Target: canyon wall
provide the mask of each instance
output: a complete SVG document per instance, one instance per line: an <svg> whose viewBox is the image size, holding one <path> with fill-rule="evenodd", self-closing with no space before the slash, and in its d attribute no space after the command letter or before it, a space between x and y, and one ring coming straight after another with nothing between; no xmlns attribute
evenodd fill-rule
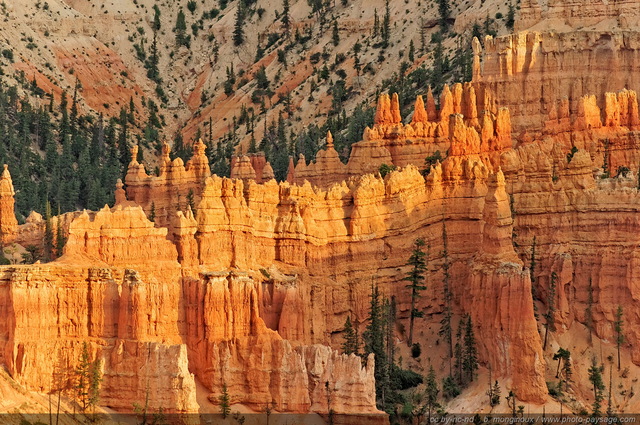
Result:
<svg viewBox="0 0 640 425"><path fill-rule="evenodd" d="M597 105L603 110L606 104L605 93L629 89L638 90L640 86L640 33L636 31L616 29L599 30L553 31L525 31L494 38L486 36L483 47L478 43L474 43L474 74L473 83L478 93L490 92L488 104L510 108L514 134L525 132L539 132L554 106L566 98L568 102L570 118L575 119L579 112L579 101L584 96L595 95Z"/></svg>
<svg viewBox="0 0 640 425"><path fill-rule="evenodd" d="M0 309L3 319L0 323L0 359L14 379L28 389L45 392L73 388L75 368L84 342L90 343L91 357L101 359L104 380L101 386L101 404L123 411L132 411L133 403L142 404L149 393L149 409L170 412L197 412L196 379L203 383L215 401L226 383L234 400L260 410L269 402L279 411L300 412L327 412L325 382L329 382L337 401L331 406L337 413L376 414L372 357L362 366L359 358L340 355L327 346L293 345L266 327L258 312L258 280L228 272L202 272L183 277L175 245L167 239L167 229L154 227L140 207L117 206L96 212L84 212L71 223L64 256L48 265L3 267L0 282ZM149 262L149 253L155 254Z"/></svg>

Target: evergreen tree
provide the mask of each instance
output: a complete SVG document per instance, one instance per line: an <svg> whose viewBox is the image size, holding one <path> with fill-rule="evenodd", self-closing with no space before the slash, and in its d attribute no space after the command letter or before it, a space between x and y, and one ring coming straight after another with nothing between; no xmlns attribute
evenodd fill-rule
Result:
<svg viewBox="0 0 640 425"><path fill-rule="evenodd" d="M446 222L443 221L442 235L443 243L443 249L442 253L443 259L443 296L445 307L444 314L441 322L441 326L439 331L439 335L442 336L448 348L449 366L449 374L452 375L452 368L451 359L453 355L452 326L451 322L453 314L452 305L452 296L450 286L450 267L448 251L448 238L446 228Z"/></svg>
<svg viewBox="0 0 640 425"><path fill-rule="evenodd" d="M440 24L442 31L446 31L448 27L448 21L450 13L450 9L449 0L438 0L438 9L440 17Z"/></svg>
<svg viewBox="0 0 640 425"><path fill-rule="evenodd" d="M555 294L557 275L555 272L552 272L550 281L550 285L548 293L547 302L547 311L544 316L545 318L545 335L543 347L543 350L546 350L548 338L548 331L555 332L555 313L556 309L555 302L556 295Z"/></svg>
<svg viewBox="0 0 640 425"><path fill-rule="evenodd" d="M260 89L268 89L269 87L269 82L268 78L266 74L266 69L264 65L263 64L256 72L255 78L257 83L257 87Z"/></svg>
<svg viewBox="0 0 640 425"><path fill-rule="evenodd" d="M344 329L344 341L342 347L344 354L358 354L359 349L359 345L357 332L354 328L352 324L350 316L348 316L345 322Z"/></svg>
<svg viewBox="0 0 640 425"><path fill-rule="evenodd" d="M51 206L48 199L45 206L45 222L44 245L44 260L48 262L53 260L54 256L53 247L54 237L51 213Z"/></svg>
<svg viewBox="0 0 640 425"><path fill-rule="evenodd" d="M465 375L466 382L471 382L474 380L478 367L477 350L472 321L471 316L467 315L465 327L464 344L463 371Z"/></svg>
<svg viewBox="0 0 640 425"><path fill-rule="evenodd" d="M154 4L153 8L154 12L154 18L152 26L153 31L156 32L160 30L161 26L161 19L160 21L161 14L160 10L157 4Z"/></svg>
<svg viewBox="0 0 640 425"><path fill-rule="evenodd" d="M82 350L78 361L78 365L75 370L75 384L76 396L82 408L83 413L89 407L95 407L99 401L99 391L102 378L99 358L92 362L90 358L88 343L83 342Z"/></svg>
<svg viewBox="0 0 640 425"><path fill-rule="evenodd" d="M505 23L507 28L511 31L513 31L515 22L515 9L514 5L510 2L508 8L507 18Z"/></svg>
<svg viewBox="0 0 640 425"><path fill-rule="evenodd" d="M588 330L588 341L591 346L592 342L593 317L593 292L592 279L593 278L589 277L588 286L587 303L587 307L585 311L585 318L586 326Z"/></svg>
<svg viewBox="0 0 640 425"><path fill-rule="evenodd" d="M235 46L239 46L243 44L245 39L244 30L245 11L241 4L239 4L237 9L233 34L233 41Z"/></svg>
<svg viewBox="0 0 640 425"><path fill-rule="evenodd" d="M425 392L426 400L425 404L427 409L428 414L428 418L427 423L430 424L432 412L436 411L441 407L438 401L439 388L437 383L434 369L432 365L430 365L429 372L427 376Z"/></svg>
<svg viewBox="0 0 640 425"><path fill-rule="evenodd" d="M597 359L593 355L590 368L588 370L589 380L593 386L594 396L594 402L592 406L592 416L597 417L601 416L602 402L604 398L603 393L605 386L602 379L602 374L604 366L597 364Z"/></svg>
<svg viewBox="0 0 640 425"><path fill-rule="evenodd" d="M376 8L374 8L374 21L372 33L372 37L375 38L377 37L380 31L380 25L378 13Z"/></svg>
<svg viewBox="0 0 640 425"><path fill-rule="evenodd" d="M410 62L413 63L415 60L415 48L413 40L411 40L409 45L409 49L408 56Z"/></svg>
<svg viewBox="0 0 640 425"><path fill-rule="evenodd" d="M186 34L186 28L187 30L185 14L182 9L179 9L177 16L176 24L174 28L176 45L179 47L182 46L189 46L189 40Z"/></svg>
<svg viewBox="0 0 640 425"><path fill-rule="evenodd" d="M98 405L100 398L100 385L103 380L101 370L101 363L100 359L95 359L92 363L90 369L88 393L88 405L94 407Z"/></svg>
<svg viewBox="0 0 640 425"><path fill-rule="evenodd" d="M379 401L383 399L383 393L387 384L385 378L387 375L387 357L385 347L385 328L383 307L380 300L380 294L377 285L372 285L369 318L367 326L363 334L365 357L372 352L375 356L375 364L374 375L376 383L376 397Z"/></svg>
<svg viewBox="0 0 640 425"><path fill-rule="evenodd" d="M382 48L387 48L389 44L390 32L390 13L389 0L385 0L385 14L383 18L382 29L381 28L382 34L383 42L382 44Z"/></svg>
<svg viewBox="0 0 640 425"><path fill-rule="evenodd" d="M410 257L406 265L412 267L403 280L411 282L404 287L410 289L411 293L410 325L409 330L408 344L410 347L413 343L414 319L423 317L423 313L416 308L416 304L421 292L426 289L425 283L425 275L428 257L423 250L425 243L421 237L414 241L414 248Z"/></svg>
<svg viewBox="0 0 640 425"><path fill-rule="evenodd" d="M228 415L229 415L231 411L230 404L230 399L227 386L225 382L224 384L223 382L222 393L219 397L220 408L223 419L226 419Z"/></svg>
<svg viewBox="0 0 640 425"><path fill-rule="evenodd" d="M56 256L58 257L62 256L63 252L64 245L66 244L66 239L63 234L62 226L60 218L60 211L58 211L59 216L58 221L56 228Z"/></svg>
<svg viewBox="0 0 640 425"><path fill-rule="evenodd" d="M283 0L283 11L281 17L281 22L287 36L289 35L290 31L291 20L290 13L290 4L289 0Z"/></svg>
<svg viewBox="0 0 640 425"><path fill-rule="evenodd" d="M334 20L333 22L332 33L332 41L334 45L334 46L338 46L340 41L339 32L339 30L337 20Z"/></svg>
<svg viewBox="0 0 640 425"><path fill-rule="evenodd" d="M614 325L614 329L616 333L617 360L617 366L618 372L621 367L620 352L620 347L625 341L625 337L623 333L623 318L622 320L623 313L623 309L621 305L618 305L617 312L616 310Z"/></svg>
<svg viewBox="0 0 640 425"><path fill-rule="evenodd" d="M77 398L79 402L84 412L88 406L91 368L91 363L87 343L83 342L82 350L80 356L78 365L75 372L76 382L75 386Z"/></svg>
<svg viewBox="0 0 640 425"><path fill-rule="evenodd" d="M501 393L501 389L497 379L492 386L491 371L490 369L489 378L489 388L486 393L489 399L489 404L492 409L496 406L500 404Z"/></svg>
<svg viewBox="0 0 640 425"><path fill-rule="evenodd" d="M356 71L357 76L360 76L361 66L361 64L359 54L361 51L362 45L358 42L356 42L353 47L354 67Z"/></svg>
<svg viewBox="0 0 640 425"><path fill-rule="evenodd" d="M454 376L456 381L459 385L463 385L463 372L464 350L463 333L465 322L462 318L459 322L458 328L456 334L456 343L454 349L454 355L455 359L454 368Z"/></svg>

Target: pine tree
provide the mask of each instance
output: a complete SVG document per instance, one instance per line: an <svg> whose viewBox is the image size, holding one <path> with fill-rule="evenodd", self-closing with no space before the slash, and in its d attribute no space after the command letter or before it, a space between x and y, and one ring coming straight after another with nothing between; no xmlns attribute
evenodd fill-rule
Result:
<svg viewBox="0 0 640 425"><path fill-rule="evenodd" d="M477 350L472 321L471 316L467 315L465 327L464 344L463 371L465 375L466 382L471 382L474 380L478 367Z"/></svg>
<svg viewBox="0 0 640 425"><path fill-rule="evenodd" d="M383 39L382 48L387 48L389 44L390 32L390 13L389 0L385 0L385 14L383 18L383 22L381 32L382 30L382 35Z"/></svg>
<svg viewBox="0 0 640 425"><path fill-rule="evenodd" d="M451 322L453 314L452 305L452 296L450 286L450 267L448 251L448 238L446 228L446 224L443 220L442 236L443 242L443 249L442 253L443 259L443 297L445 306L444 315L441 321L441 327L439 331L439 335L442 336L448 347L449 367L449 374L452 375L452 368L451 359L453 355L452 326Z"/></svg>
<svg viewBox="0 0 640 425"><path fill-rule="evenodd" d="M357 76L360 76L361 66L361 64L359 54L361 51L362 46L360 42L356 42L353 47L354 67L356 71Z"/></svg>
<svg viewBox="0 0 640 425"><path fill-rule="evenodd" d="M431 423L431 418L432 412L436 411L441 407L438 401L439 388L437 383L434 369L432 365L430 365L429 372L426 379L426 385L425 392L426 400L425 405L427 409L428 414L428 418L427 423Z"/></svg>
<svg viewBox="0 0 640 425"><path fill-rule="evenodd" d="M440 24L442 31L446 31L448 27L448 21L450 13L450 9L449 0L438 0L438 9L440 16Z"/></svg>
<svg viewBox="0 0 640 425"><path fill-rule="evenodd" d="M338 46L340 41L339 32L339 30L337 20L334 20L333 22L332 33L332 41L334 45L334 46Z"/></svg>
<svg viewBox="0 0 640 425"><path fill-rule="evenodd" d="M409 45L409 49L408 56L410 62L413 63L415 60L415 48L413 40L411 40Z"/></svg>
<svg viewBox="0 0 640 425"><path fill-rule="evenodd" d="M411 290L411 299L410 322L408 342L408 346L413 345L414 321L415 318L423 317L423 313L416 308L416 302L420 297L420 293L426 289L425 283L425 275L428 257L423 250L425 243L421 237L414 241L414 248L410 257L406 265L411 267L410 271L408 272L403 280L411 282L404 286Z"/></svg>
<svg viewBox="0 0 640 425"><path fill-rule="evenodd" d="M227 386L226 383L223 383L222 392L220 396L219 397L220 408L223 419L226 419L228 415L229 415L231 411L230 404L230 399Z"/></svg>
<svg viewBox="0 0 640 425"><path fill-rule="evenodd" d="M587 302L587 307L585 311L585 318L586 326L588 330L588 341L590 346L592 343L593 316L593 292L592 279L593 278L589 277L588 287Z"/></svg>
<svg viewBox="0 0 640 425"><path fill-rule="evenodd" d="M420 38L420 52L423 56L426 52L426 29L424 21L424 17L421 17L420 20L420 34L419 32Z"/></svg>
<svg viewBox="0 0 640 425"><path fill-rule="evenodd" d="M617 366L618 371L620 370L621 366L620 353L620 349L621 345L625 342L625 337L623 333L623 318L622 320L623 313L623 309L621 305L618 306L615 316L616 319L614 323L614 329L616 333L617 358L618 365Z"/></svg>
<svg viewBox="0 0 640 425"><path fill-rule="evenodd" d="M45 222L44 245L44 261L53 261L54 257L53 247L54 237L52 221L51 212L51 206L48 199L45 206Z"/></svg>
<svg viewBox="0 0 640 425"><path fill-rule="evenodd" d="M594 396L594 402L592 406L592 416L597 417L601 416L601 412L602 402L604 398L603 393L605 386L602 379L602 374L604 366L597 364L597 359L593 355L590 368L588 370L589 376L589 380L593 386Z"/></svg>
<svg viewBox="0 0 640 425"><path fill-rule="evenodd" d="M515 19L515 9L514 5L510 2L508 8L507 18L505 23L507 28L511 31L514 29Z"/></svg>
<svg viewBox="0 0 640 425"><path fill-rule="evenodd" d="M179 9L176 20L176 24L174 28L176 45L179 47L182 46L188 46L188 41L186 33L187 26L186 25L186 20L185 15L182 9Z"/></svg>
<svg viewBox="0 0 640 425"><path fill-rule="evenodd" d="M156 32L160 30L161 28L161 22L160 18L161 14L160 10L157 4L154 4L153 8L154 12L154 20L152 26L153 31Z"/></svg>
<svg viewBox="0 0 640 425"><path fill-rule="evenodd" d="M374 20L372 37L375 38L377 37L380 31L380 26L379 17L377 11L378 10L374 8Z"/></svg>
<svg viewBox="0 0 640 425"><path fill-rule="evenodd" d="M545 318L545 335L543 347L543 350L546 350L549 330L554 333L556 329L555 324L556 299L555 301L556 295L555 295L557 275L555 272L552 272L550 281L550 285L548 293L547 302L547 311L544 316Z"/></svg>
<svg viewBox="0 0 640 425"><path fill-rule="evenodd" d="M100 398L100 385L103 380L101 370L101 360L96 358L92 363L90 368L89 375L88 398L88 405L94 407L98 405Z"/></svg>
<svg viewBox="0 0 640 425"><path fill-rule="evenodd" d="M63 252L64 245L66 244L66 238L64 237L61 220L60 211L58 211L58 219L56 229L56 256L58 257L62 256Z"/></svg>
<svg viewBox="0 0 640 425"><path fill-rule="evenodd" d="M239 46L243 44L245 39L244 32L244 26L245 12L242 4L239 4L237 9L233 34L233 41L235 46Z"/></svg>
<svg viewBox="0 0 640 425"><path fill-rule="evenodd" d="M342 347L344 354L358 354L359 348L358 335L352 324L350 316L348 316L345 322L344 329L344 341Z"/></svg>
<svg viewBox="0 0 640 425"><path fill-rule="evenodd" d="M75 386L77 398L82 407L82 411L85 411L89 405L92 385L92 363L90 360L88 345L86 342L83 342L82 350L80 354L78 366L76 367L75 374L76 382Z"/></svg>
<svg viewBox="0 0 640 425"><path fill-rule="evenodd" d="M285 34L288 36L290 32L291 17L290 16L290 4L289 0L283 0L283 11L281 17L282 26L285 30Z"/></svg>
<svg viewBox="0 0 640 425"><path fill-rule="evenodd" d="M463 380L463 372L464 352L463 331L465 322L462 318L459 322L458 328L456 334L456 343L454 349L454 354L455 360L454 367L455 379L458 384L462 386Z"/></svg>
<svg viewBox="0 0 640 425"><path fill-rule="evenodd" d="M375 356L375 366L374 375L376 383L376 397L379 401L383 399L383 395L386 383L385 378L387 374L387 357L385 347L385 332L384 313L380 299L380 294L377 285L372 285L369 318L367 326L363 335L363 339L365 344L364 349L365 357L372 352Z"/></svg>

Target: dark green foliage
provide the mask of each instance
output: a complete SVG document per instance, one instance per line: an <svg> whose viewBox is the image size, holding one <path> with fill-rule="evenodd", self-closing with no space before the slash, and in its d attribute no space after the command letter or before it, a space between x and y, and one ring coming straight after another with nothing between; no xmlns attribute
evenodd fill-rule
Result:
<svg viewBox="0 0 640 425"><path fill-rule="evenodd" d="M590 345L592 342L593 320L593 304L594 300L593 297L593 293L592 278L590 277L588 282L587 293L587 307L585 313L585 324L588 330L588 341Z"/></svg>
<svg viewBox="0 0 640 425"><path fill-rule="evenodd" d="M245 39L244 31L245 21L245 11L243 7L239 5L236 12L236 16L235 21L233 35L233 41L235 46L239 46L243 44Z"/></svg>
<svg viewBox="0 0 640 425"><path fill-rule="evenodd" d="M446 222L443 221L442 233L443 247L442 255L444 260L442 265L443 271L443 292L444 308L443 317L441 320L441 326L439 331L439 335L442 336L448 348L449 366L450 374L452 374L451 358L453 357L452 322L453 313L452 306L452 297L450 285L450 261L448 253L448 238L446 228ZM469 370L469 373L473 374L475 370ZM465 348L467 348L467 342L465 337ZM470 325L471 318L469 316L469 327ZM472 376L470 380L473 380Z"/></svg>
<svg viewBox="0 0 640 425"><path fill-rule="evenodd" d="M379 171L381 177L383 178L392 171L394 171L398 168L396 166L392 165L385 164L381 164L378 171Z"/></svg>
<svg viewBox="0 0 640 425"><path fill-rule="evenodd" d="M407 369L403 369L393 363L390 367L390 373L391 389L396 390L404 390L415 387L423 382L423 379L421 375L417 373Z"/></svg>
<svg viewBox="0 0 640 425"><path fill-rule="evenodd" d="M623 308L619 304L615 314L614 329L616 333L616 337L617 357L618 365L617 367L619 371L621 366L620 353L620 349L621 345L625 342L625 337L623 331Z"/></svg>
<svg viewBox="0 0 640 425"><path fill-rule="evenodd" d="M195 11L197 7L197 4L195 0L189 0L187 3L187 9L193 14Z"/></svg>
<svg viewBox="0 0 640 425"><path fill-rule="evenodd" d="M414 358L419 358L421 354L421 347L420 343L413 343L411 346L411 356Z"/></svg>
<svg viewBox="0 0 640 425"><path fill-rule="evenodd" d="M440 163L444 160L443 159L441 152L438 150L433 153L433 154L426 157L425 160L425 168L422 172L422 174L426 176L430 173L431 167L436 165L439 161Z"/></svg>
<svg viewBox="0 0 640 425"><path fill-rule="evenodd" d="M448 27L448 20L451 12L450 7L449 0L437 0L438 4L438 10L440 18L440 26L443 31L446 31Z"/></svg>
<svg viewBox="0 0 640 425"><path fill-rule="evenodd" d="M223 419L226 419L229 415L231 411L230 404L230 398L228 393L228 389L226 383L223 383L222 392L220 396L219 397L220 408Z"/></svg>
<svg viewBox="0 0 640 425"><path fill-rule="evenodd" d="M75 382L76 396L84 412L89 407L96 406L99 401L99 390L102 379L100 367L100 361L98 358L91 362L89 353L88 344L84 342L75 372Z"/></svg>
<svg viewBox="0 0 640 425"><path fill-rule="evenodd" d="M425 404L427 411L428 418L427 423L431 423L431 417L433 412L442 407L438 402L438 398L439 390L434 370L432 365L429 366L429 372L427 376L426 383L425 395L426 397Z"/></svg>
<svg viewBox="0 0 640 425"><path fill-rule="evenodd" d="M566 389L568 389L568 385L571 378L572 373L571 362L571 354L569 350L560 347L558 351L553 355L553 359L558 361L556 374L556 378L561 378L559 385L560 389L563 382L566 384Z"/></svg>
<svg viewBox="0 0 640 425"><path fill-rule="evenodd" d="M175 38L176 44L178 47L183 46L189 47L190 43L190 37L186 35L186 28L187 30L185 14L181 8L178 12L175 27L174 26Z"/></svg>
<svg viewBox="0 0 640 425"><path fill-rule="evenodd" d="M501 389L497 380L496 380L494 384L492 386L490 381L489 384L489 389L487 392L487 394L489 398L489 404L492 408L500 404L501 396Z"/></svg>
<svg viewBox="0 0 640 425"><path fill-rule="evenodd" d="M573 157L578 151L577 147L573 146L571 150L567 155L567 162L570 163Z"/></svg>
<svg viewBox="0 0 640 425"><path fill-rule="evenodd" d="M334 20L332 30L332 41L334 45L334 46L338 46L340 41L338 25L337 20Z"/></svg>
<svg viewBox="0 0 640 425"><path fill-rule="evenodd" d="M515 8L511 2L510 2L508 7L508 11L506 21L505 23L507 28L511 31L514 29L515 19Z"/></svg>
<svg viewBox="0 0 640 425"><path fill-rule="evenodd" d="M383 18L382 28L381 29L383 41L382 42L382 48L387 48L389 44L390 32L390 13L389 0L385 0L385 14Z"/></svg>
<svg viewBox="0 0 640 425"><path fill-rule="evenodd" d="M447 399L451 399L456 397L461 394L461 390L459 386L456 382L451 376L448 376L443 379L442 390L443 388L443 396Z"/></svg>
<svg viewBox="0 0 640 425"><path fill-rule="evenodd" d="M255 78L257 83L257 87L260 89L268 89L269 87L269 82L268 78L266 74L266 70L264 66L261 66L256 73Z"/></svg>
<svg viewBox="0 0 640 425"><path fill-rule="evenodd" d="M543 350L546 350L547 343L548 339L548 335L549 331L555 332L556 328L555 325L556 297L555 291L556 287L557 274L554 272L552 272L551 276L549 289L547 299L547 311L544 315L545 321L545 336L543 346Z"/></svg>
<svg viewBox="0 0 640 425"><path fill-rule="evenodd" d="M598 365L595 355L592 359L590 368L588 370L589 380L593 387L594 395L594 402L592 406L592 416L597 417L601 416L602 401L604 400L603 392L605 389L605 385L603 381L602 374L604 369L604 365Z"/></svg>
<svg viewBox="0 0 640 425"><path fill-rule="evenodd" d="M617 169L615 177L617 178L621 176L621 177L626 178L630 172L631 171L628 167L624 166L619 166Z"/></svg>
<svg viewBox="0 0 640 425"><path fill-rule="evenodd" d="M376 384L376 397L380 400L387 384L388 375L387 353L385 349L385 334L384 329L386 324L378 287L372 285L369 316L368 324L363 335L365 356L372 352L375 356L375 368L374 373Z"/></svg>
<svg viewBox="0 0 640 425"><path fill-rule="evenodd" d="M283 11L280 19L281 19L282 24L283 28L284 29L286 34L289 34L291 22L290 13L290 4L289 0L283 0Z"/></svg>
<svg viewBox="0 0 640 425"><path fill-rule="evenodd" d="M409 282L405 287L411 290L411 295L410 326L408 341L408 345L411 346L413 342L414 319L423 317L423 313L416 308L416 303L420 297L420 293L426 289L425 280L425 275L427 266L428 256L423 249L426 244L422 238L419 238L414 241L414 248L410 257L406 264L410 269L403 280Z"/></svg>
<svg viewBox="0 0 640 425"><path fill-rule="evenodd" d="M604 149L603 163L602 170L603 168L603 173L600 178L609 178L611 174L610 153L610 141L609 139L605 139L601 142L603 142L603 151Z"/></svg>
<svg viewBox="0 0 640 425"><path fill-rule="evenodd" d="M357 330L353 327L350 316L348 316L345 322L344 329L344 342L342 345L342 347L344 354L358 354L359 350L359 343L358 339Z"/></svg>
<svg viewBox="0 0 640 425"><path fill-rule="evenodd" d="M462 366L464 377L467 383L472 382L475 378L478 367L477 350L472 321L471 316L467 315L465 326L464 341L464 352Z"/></svg>

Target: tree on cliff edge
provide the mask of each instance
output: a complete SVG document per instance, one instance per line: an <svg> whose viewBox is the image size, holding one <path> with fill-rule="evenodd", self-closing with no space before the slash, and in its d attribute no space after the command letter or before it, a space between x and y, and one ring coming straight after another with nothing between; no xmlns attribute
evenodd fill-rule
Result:
<svg viewBox="0 0 640 425"><path fill-rule="evenodd" d="M410 282L405 286L411 290L411 299L410 322L408 342L408 346L413 345L414 318L423 317L423 313L416 308L416 304L421 292L426 289L425 280L425 274L428 258L423 249L425 242L421 237L414 241L414 248L410 257L406 265L412 267L403 280Z"/></svg>

